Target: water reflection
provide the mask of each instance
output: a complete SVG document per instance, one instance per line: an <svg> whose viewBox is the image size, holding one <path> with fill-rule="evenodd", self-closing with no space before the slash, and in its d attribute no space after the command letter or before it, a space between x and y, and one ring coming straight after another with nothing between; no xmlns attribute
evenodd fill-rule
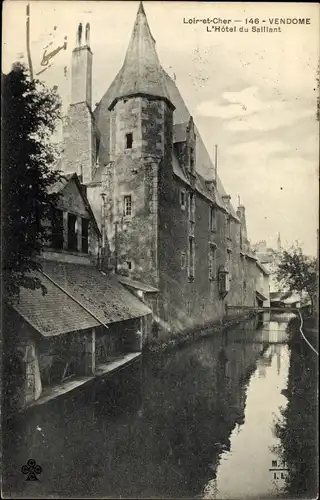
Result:
<svg viewBox="0 0 320 500"><path fill-rule="evenodd" d="M230 436L230 449L222 454L219 468L216 476L209 481L203 491L203 498L233 499L240 498L263 498L277 496L283 489L286 480L280 475L275 480L272 464L277 456L272 449L281 442L274 432L275 421L280 415L280 408L285 407L287 400L281 391L287 385L289 353L289 349L285 344L269 344L269 345L256 362L256 369L252 375L248 386L244 418L245 422L241 429L235 428ZM286 324L278 321L271 321L258 329L261 341L265 343L267 338L272 342L283 342Z"/></svg>
<svg viewBox="0 0 320 500"><path fill-rule="evenodd" d="M279 442L271 430L280 405L284 406L287 400L281 392L286 386L289 353L287 346L271 344L283 338L287 323L252 320L218 335L211 336L173 352L156 356L144 357L141 366L136 364L108 380L95 383L86 389L34 409L23 421L12 423L6 442L4 460L6 464L4 491L19 494L34 496L117 498L175 498L203 496L209 498L244 498L246 494L255 495L275 492L270 471L272 456L269 446ZM31 456L43 466L41 484L25 484L19 472L22 464ZM275 337L273 328L279 332Z"/></svg>
<svg viewBox="0 0 320 500"><path fill-rule="evenodd" d="M316 498L318 493L318 449L317 442L318 424L317 420L318 410L318 399L317 380L318 370L317 357L307 344L297 339L297 320L292 320L289 325L292 335L290 345L290 353L288 383L283 393L287 400L287 404L283 409L275 427L275 433L281 442L273 451L277 457L278 462L283 463L288 470L285 474L285 494L290 498L302 497L307 498Z"/></svg>

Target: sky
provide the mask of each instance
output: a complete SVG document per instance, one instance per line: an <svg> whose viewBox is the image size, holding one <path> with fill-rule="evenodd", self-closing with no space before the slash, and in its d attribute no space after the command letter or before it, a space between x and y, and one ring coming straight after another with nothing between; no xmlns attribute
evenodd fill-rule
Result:
<svg viewBox="0 0 320 500"><path fill-rule="evenodd" d="M239 196L246 208L248 235L252 243L263 240L275 248L277 236L280 231L283 246L288 247L298 239L305 253L315 255L317 251L319 164L319 124L316 120L316 100L318 93L316 78L319 55L319 6L315 3L231 3L177 2L145 1L144 6L161 64L175 81L201 134L210 155L214 158L214 145L218 144L218 171L227 192L231 195L233 204L237 205ZM30 43L31 57L35 74L43 69L41 62L45 48L50 51L62 46L67 40L67 48L59 51L51 60L51 65L38 77L51 87L57 84L65 113L70 99L71 53L75 46L78 23L91 22L90 42L93 55L93 109L108 88L123 62L139 3L135 1L38 1L30 2ZM26 2L21 0L5 0L3 8L2 72L7 73L16 60L27 63L26 52ZM219 23L214 26L237 27L237 31L210 31L213 24L189 23L192 18L204 19L213 18L231 20L227 24ZM273 28L280 26L281 32L252 32L252 26ZM274 18L286 18L291 24L275 25ZM292 24L293 19L310 19L309 24ZM240 27L250 30L241 32Z"/></svg>

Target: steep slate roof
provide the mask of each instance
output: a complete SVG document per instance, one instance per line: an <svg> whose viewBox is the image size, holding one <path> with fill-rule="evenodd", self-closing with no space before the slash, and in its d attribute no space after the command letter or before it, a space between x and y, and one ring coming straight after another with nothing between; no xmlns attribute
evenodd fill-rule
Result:
<svg viewBox="0 0 320 500"><path fill-rule="evenodd" d="M157 93L158 96L162 96L170 101L175 107L173 115L175 142L179 142L183 137L191 115L175 83L172 79L160 65L156 51L154 41L141 3L140 5L126 56L125 62L112 83L101 99L93 113L97 127L102 135L99 147L99 163L102 169L110 160L109 151L110 131L109 108L117 98L125 92L138 93L132 90L131 78L134 83L134 88L141 86L140 93L150 93L150 91L142 91L145 86ZM213 179L215 170L213 163L195 124L196 136L196 171L202 178L198 184L204 185L204 179ZM221 197L227 195L218 175L217 179L216 202L221 208L225 207ZM150 60L152 62L152 75L156 72L159 77L157 85L148 80L145 71ZM232 205L230 203L230 213L235 219L239 220ZM142 50L148 50L146 62L143 62ZM175 157L173 167L176 174L178 161ZM139 38L144 49L138 49L137 44ZM124 76L127 80L128 87L124 86ZM207 196L211 195L206 188ZM94 181L99 180L94 177Z"/></svg>
<svg viewBox="0 0 320 500"><path fill-rule="evenodd" d="M47 289L47 294L43 295L41 290L33 290L22 288L19 301L13 308L36 330L44 336L53 336L91 328L101 326L100 322L107 324L151 314L151 310L120 283L115 276L106 276L93 267L49 261L43 261L42 265L45 275L39 272L34 272ZM96 319L84 309L81 305L94 314L99 319ZM59 286L73 297L69 297ZM79 305L73 298L79 301Z"/></svg>
<svg viewBox="0 0 320 500"><path fill-rule="evenodd" d="M142 3L141 1L137 14L135 23L123 65L120 72L119 78L114 90L114 98L111 107L118 98L135 95L149 95L163 98L167 100L172 107L161 70L160 65L155 46L155 41L151 33Z"/></svg>

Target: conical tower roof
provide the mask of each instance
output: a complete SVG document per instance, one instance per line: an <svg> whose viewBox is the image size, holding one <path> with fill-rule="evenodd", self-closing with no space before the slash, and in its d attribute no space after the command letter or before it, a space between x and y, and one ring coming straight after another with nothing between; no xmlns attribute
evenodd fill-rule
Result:
<svg viewBox="0 0 320 500"><path fill-rule="evenodd" d="M117 86L114 93L114 98L109 108L111 110L118 99L136 95L147 95L164 99L174 108L173 104L171 103L161 69L155 46L155 41L151 33L143 6L142 1L140 3L133 30L123 65L120 71Z"/></svg>

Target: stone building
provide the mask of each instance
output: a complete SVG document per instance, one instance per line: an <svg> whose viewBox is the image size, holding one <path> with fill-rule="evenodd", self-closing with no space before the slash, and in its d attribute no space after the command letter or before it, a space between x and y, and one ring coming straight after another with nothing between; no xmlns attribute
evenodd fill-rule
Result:
<svg viewBox="0 0 320 500"><path fill-rule="evenodd" d="M280 234L278 234L277 241L277 248L275 249L267 246L266 240L262 240L253 245L252 247L257 257L269 273L270 293L279 293L285 291L280 285L278 280L276 276L279 262L282 250Z"/></svg>
<svg viewBox="0 0 320 500"><path fill-rule="evenodd" d="M115 275L106 276L101 270L101 234L86 195L86 188L80 183L76 174L71 174L51 188L60 195L52 221L47 221L51 236L46 249L40 256L41 270L34 272L47 291L21 288L19 299L14 303L10 314L11 328L15 333L15 350L18 354L20 379L14 388L14 406L8 396L9 411L22 409L35 402L48 400L87 382L97 375L102 375L139 357L148 332L151 330L151 310L143 301L143 297L137 297L126 288ZM12 377L8 366L8 378Z"/></svg>
<svg viewBox="0 0 320 500"><path fill-rule="evenodd" d="M92 68L93 56L90 45L90 25L86 25L85 36L82 41L82 26L78 31L77 44L72 54L71 101L64 131L64 151L61 167L68 173L76 172L86 186L88 198L101 228L103 241L102 250L105 270L125 277L127 286L133 290L151 287L148 302L153 311L153 338L167 338L178 332L222 321L227 305L242 306L254 306L256 302L257 259L251 250L247 235L245 208L242 204L236 211L217 174L217 163L212 161L193 120L174 81L161 67L142 2L138 10L129 44L122 67L94 110L92 108Z"/></svg>

